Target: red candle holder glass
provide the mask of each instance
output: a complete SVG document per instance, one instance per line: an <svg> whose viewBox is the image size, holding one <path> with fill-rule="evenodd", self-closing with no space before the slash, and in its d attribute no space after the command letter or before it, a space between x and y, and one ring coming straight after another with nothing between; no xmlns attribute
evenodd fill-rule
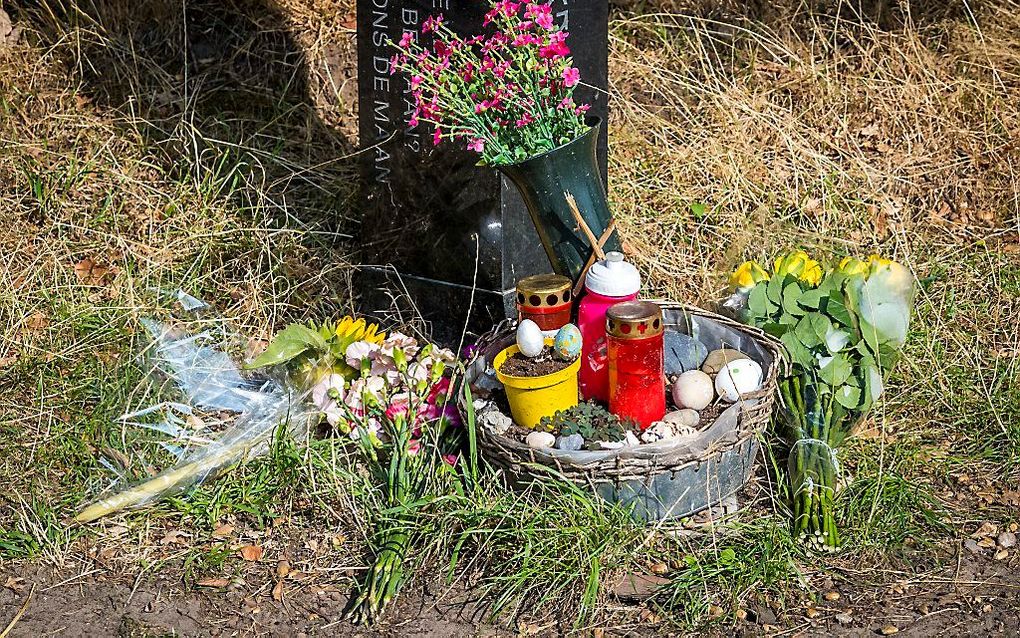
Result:
<svg viewBox="0 0 1020 638"><path fill-rule="evenodd" d="M654 303L643 301L631 301L613 305L606 313L606 323L609 387L609 410L622 419L628 419L638 424L642 430L664 417L666 408L663 344L663 322L661 309Z"/></svg>
<svg viewBox="0 0 1020 638"><path fill-rule="evenodd" d="M520 280L517 285L517 306L520 320L529 319L533 321L544 331L555 331L571 321L572 303L571 280L565 276L553 274L543 274L526 277Z"/></svg>

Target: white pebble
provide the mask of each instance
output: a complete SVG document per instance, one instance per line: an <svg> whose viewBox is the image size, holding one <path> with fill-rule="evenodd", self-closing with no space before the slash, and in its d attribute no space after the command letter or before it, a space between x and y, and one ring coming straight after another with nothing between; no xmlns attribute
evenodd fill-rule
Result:
<svg viewBox="0 0 1020 638"><path fill-rule="evenodd" d="M537 449L550 448L555 444L555 436L547 432L531 432L526 438L526 443L529 447Z"/></svg>
<svg viewBox="0 0 1020 638"><path fill-rule="evenodd" d="M668 413L663 417L663 421L667 423L681 425L693 428L697 426L700 422L700 416L697 410L686 408Z"/></svg>
<svg viewBox="0 0 1020 638"><path fill-rule="evenodd" d="M715 396L711 376L699 370L693 370L680 374L673 386L672 392L674 401L678 407L696 410L702 410L710 405Z"/></svg>

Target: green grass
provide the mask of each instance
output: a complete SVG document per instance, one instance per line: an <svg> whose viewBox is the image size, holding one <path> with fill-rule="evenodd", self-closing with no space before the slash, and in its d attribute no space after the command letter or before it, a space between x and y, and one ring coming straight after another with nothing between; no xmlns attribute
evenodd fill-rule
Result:
<svg viewBox="0 0 1020 638"><path fill-rule="evenodd" d="M975 19L927 25L953 34L946 42L930 40L925 29L893 28L791 12L771 21L680 15L667 2L653 12L615 9L611 33L611 199L650 293L708 306L723 290L723 272L747 257L764 258L793 243L822 254L883 252L908 264L927 285L918 300L913 334L875 421L878 435L849 441L839 460L853 480L837 501L844 551L835 556L811 556L789 538L775 470L765 503L708 532L683 537L633 524L624 512L569 486L550 482L516 494L487 474L475 485L444 475L414 518L416 582L473 588L501 618L555 616L566 631L600 624L618 608L607 589L616 576L661 561L671 565L670 583L652 602L680 632L712 623L725 633L736 610L750 604L793 608L814 595L812 575L823 572L851 587L854 573L875 565L910 573L937 567L961 534L960 521L979 516L1009 521L1005 508L976 509L953 477L963 473L983 489L1002 490L1020 481L1020 381L1015 319L1020 309L1020 255L1016 249L1016 148L1018 11L983 6ZM127 36L145 16L119 15L113 3L103 3L95 23L53 20L35 6L18 12L27 22L30 46L0 50L0 237L5 263L0 276L0 482L0 559L76 567L88 544L115 546L125 572L178 574L186 584L207 574L245 574L231 541L211 538L210 531L227 520L242 534L272 530L282 547L296 552L313 539L330 548L303 558L347 586L363 564L374 524L387 515L344 439L317 440L307 447L278 440L271 453L146 511L130 512L88 528L68 527L64 519L107 486L114 476L99 460L109 449L129 457L129 481L171 462L152 435L115 424L115 417L158 396L137 363L139 318L163 312L155 291L185 290L208 301L243 335L261 339L289 320L340 315L352 309L349 260L355 161L348 157L352 114L336 86L316 85L336 50L290 32L308 59L303 66L268 54L264 71L311 85L260 94L263 77L233 78L234 69L208 69L209 84L185 85L174 77L177 62L145 57L179 45L179 23L156 24L133 49ZM337 25L347 8L321 12L289 1L280 4L334 45L350 39ZM85 257L118 269L98 284L79 281L73 266ZM194 545L168 549L159 543L167 529L193 530ZM290 22L281 18L252 37L280 35ZM198 2L193 7L216 20L225 5ZM110 531L125 526L134 546ZM725 608L721 618L709 619L710 604ZM964 495L944 503L947 488ZM884 230L875 215L890 210Z"/></svg>

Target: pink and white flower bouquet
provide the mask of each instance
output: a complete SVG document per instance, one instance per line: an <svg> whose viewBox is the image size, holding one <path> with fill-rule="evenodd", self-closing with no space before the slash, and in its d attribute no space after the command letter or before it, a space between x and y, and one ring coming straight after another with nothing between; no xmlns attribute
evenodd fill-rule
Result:
<svg viewBox="0 0 1020 638"><path fill-rule="evenodd" d="M568 34L554 23L551 4L490 0L490 10L483 19L490 32L464 39L447 27L441 14L431 17L423 23L421 35L407 30L396 45L398 51L391 60L391 73L404 72L414 107L408 123L412 129L426 122L433 127L433 142L437 145L443 140L455 140L481 155L482 164L497 166L516 163L554 149L582 135L589 128L583 120L590 105L575 103L573 94L581 75L573 64L566 41Z"/></svg>

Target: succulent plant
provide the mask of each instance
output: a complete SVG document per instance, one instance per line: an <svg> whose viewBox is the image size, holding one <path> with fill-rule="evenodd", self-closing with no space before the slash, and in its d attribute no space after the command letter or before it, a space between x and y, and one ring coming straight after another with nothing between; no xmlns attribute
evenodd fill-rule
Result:
<svg viewBox="0 0 1020 638"><path fill-rule="evenodd" d="M574 434L579 434L587 441L604 441L611 442L623 439L626 431L636 429L635 424L627 420L622 420L618 417L596 403L588 401L577 405L566 410L557 411L554 415L542 418L536 429L542 431L552 432L562 436L568 436Z"/></svg>

